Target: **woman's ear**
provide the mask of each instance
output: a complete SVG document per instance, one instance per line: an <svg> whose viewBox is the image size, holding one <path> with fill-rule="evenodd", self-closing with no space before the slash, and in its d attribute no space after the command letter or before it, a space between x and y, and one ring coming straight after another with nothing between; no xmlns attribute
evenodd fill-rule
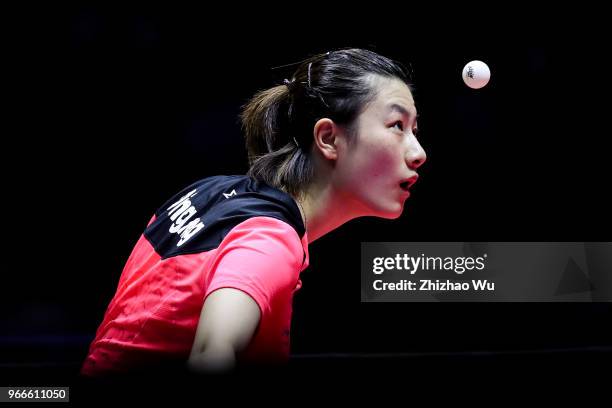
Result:
<svg viewBox="0 0 612 408"><path fill-rule="evenodd" d="M338 155L338 132L339 128L330 118L322 118L317 121L313 129L314 145L326 159L336 160Z"/></svg>

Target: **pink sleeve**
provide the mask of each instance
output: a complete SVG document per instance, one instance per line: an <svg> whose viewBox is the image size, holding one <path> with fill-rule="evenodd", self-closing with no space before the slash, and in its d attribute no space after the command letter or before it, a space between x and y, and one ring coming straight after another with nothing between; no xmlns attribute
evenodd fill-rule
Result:
<svg viewBox="0 0 612 408"><path fill-rule="evenodd" d="M241 290L251 296L260 307L262 314L268 312L273 299L277 294L293 290L298 280L304 254L300 238L295 230L287 223L274 218L261 216L251 218L234 227L226 236L218 249L218 254L211 271L212 275L205 293L205 297L217 289L229 287Z"/></svg>

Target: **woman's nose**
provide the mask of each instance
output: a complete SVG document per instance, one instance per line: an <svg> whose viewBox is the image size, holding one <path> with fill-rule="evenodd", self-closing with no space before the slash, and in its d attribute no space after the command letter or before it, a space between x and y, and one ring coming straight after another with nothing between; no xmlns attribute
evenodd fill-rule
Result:
<svg viewBox="0 0 612 408"><path fill-rule="evenodd" d="M425 162L427 158L426 153L418 141L414 138L408 151L406 160L408 165L410 169L415 170L419 167Z"/></svg>

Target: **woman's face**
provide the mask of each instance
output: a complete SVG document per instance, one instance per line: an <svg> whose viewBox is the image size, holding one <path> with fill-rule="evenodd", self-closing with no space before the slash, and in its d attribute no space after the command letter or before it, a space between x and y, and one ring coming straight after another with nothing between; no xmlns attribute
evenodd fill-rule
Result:
<svg viewBox="0 0 612 408"><path fill-rule="evenodd" d="M334 180L337 189L342 192L343 200L349 200L353 209L362 216L374 216L393 219L401 215L405 200L411 195L408 189L418 178L417 169L426 160L426 154L415 136L417 125L416 118L417 114L413 97L407 85L397 79L372 77L377 94L375 99L366 106L356 120L355 127L356 133L353 140L339 144Z"/></svg>

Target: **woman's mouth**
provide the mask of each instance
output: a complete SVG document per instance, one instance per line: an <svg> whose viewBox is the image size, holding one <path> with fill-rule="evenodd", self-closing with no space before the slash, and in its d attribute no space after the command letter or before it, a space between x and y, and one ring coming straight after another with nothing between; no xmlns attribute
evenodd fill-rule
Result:
<svg viewBox="0 0 612 408"><path fill-rule="evenodd" d="M402 181L401 181L399 185L401 189L407 192L408 192L410 188L418 179L418 175L415 174L415 175L411 177Z"/></svg>

